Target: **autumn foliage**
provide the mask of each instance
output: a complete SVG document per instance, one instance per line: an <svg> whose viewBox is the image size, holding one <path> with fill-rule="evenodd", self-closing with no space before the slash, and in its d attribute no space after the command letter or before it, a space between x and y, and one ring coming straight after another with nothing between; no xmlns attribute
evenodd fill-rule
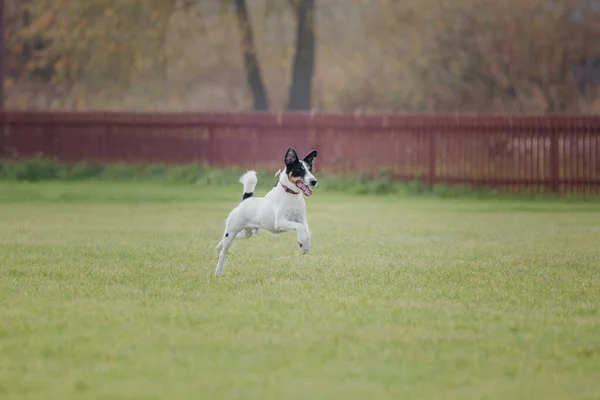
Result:
<svg viewBox="0 0 600 400"><path fill-rule="evenodd" d="M6 0L6 103L9 108L168 110L236 110L257 108L256 75L252 79L248 65L258 70L264 96L263 105L273 110L313 108L326 111L403 112L533 113L600 112L600 1L594 0L401 0L285 0L241 1L211 0ZM240 3L246 6L246 21L240 19ZM294 108L294 90L304 97Z"/></svg>

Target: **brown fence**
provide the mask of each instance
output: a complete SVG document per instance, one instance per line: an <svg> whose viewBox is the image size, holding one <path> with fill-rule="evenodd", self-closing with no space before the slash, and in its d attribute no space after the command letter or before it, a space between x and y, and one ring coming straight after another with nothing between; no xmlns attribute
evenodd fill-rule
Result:
<svg viewBox="0 0 600 400"><path fill-rule="evenodd" d="M315 165L318 172L355 173L375 173L384 167L400 179L413 179L417 177L429 183L467 183L520 191L600 192L600 116L520 117L431 116L335 115L293 113L287 114L235 113L162 114L98 113L42 113L8 112L1 115L0 158L50 157L60 161L131 162L180 164L193 162L214 166L236 166L246 168L277 168L281 166L283 155L289 145L304 154L316 147L320 151Z"/></svg>

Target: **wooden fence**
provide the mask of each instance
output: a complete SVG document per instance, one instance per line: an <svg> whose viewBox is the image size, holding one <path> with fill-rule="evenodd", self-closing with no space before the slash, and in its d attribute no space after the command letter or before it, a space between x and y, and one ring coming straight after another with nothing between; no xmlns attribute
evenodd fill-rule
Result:
<svg viewBox="0 0 600 400"><path fill-rule="evenodd" d="M303 155L314 148L320 150L315 166L317 172L374 174L385 167L398 179L419 178L429 183L467 183L516 191L595 192L600 192L600 116L499 116L495 117L449 116L334 115L294 113L283 114L261 113L138 114L130 113L49 113L7 112L0 115L0 158L48 157L65 162L92 161L102 163L120 162L181 164L196 163L218 167L233 166L248 168L280 168L286 147L293 146Z"/></svg>

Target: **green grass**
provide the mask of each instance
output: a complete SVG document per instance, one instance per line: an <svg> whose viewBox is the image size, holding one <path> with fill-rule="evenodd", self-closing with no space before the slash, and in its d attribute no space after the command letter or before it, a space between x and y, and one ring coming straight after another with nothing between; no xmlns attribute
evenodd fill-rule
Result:
<svg viewBox="0 0 600 400"><path fill-rule="evenodd" d="M293 233L277 237L263 233L233 246L222 277L213 277L217 257L214 248L221 234L226 213L239 201L240 187L223 187L97 182L71 183L5 183L0 183L0 399L48 398L135 399L205 398L298 399L598 399L600 387L600 204L594 203L357 196L319 192L307 201L313 242L310 255L300 256Z"/></svg>
<svg viewBox="0 0 600 400"><path fill-rule="evenodd" d="M237 184L240 176L245 170L237 168L213 168L198 164L179 165L126 163L98 164L89 162L73 163L63 163L47 158L14 159L0 159L0 182L75 182L79 183L105 181L127 183L159 183L169 185L191 184L206 187L221 187ZM439 183L431 186L418 177L408 181L394 179L390 169L383 168L371 176L364 174L318 174L322 187L320 191L361 195L392 195L449 198L502 198L508 200L533 200L544 201L555 200L580 202L585 201L599 201L600 197L591 187L582 187L573 192L567 191L560 195L550 192L547 187L531 187L529 191L520 192L516 189L483 187L467 184L447 184ZM272 171L259 170L258 190L268 191L276 180ZM32 196L43 197L48 194L32 193ZM153 200L157 200L157 195L149 193ZM81 199L81 189L75 196ZM130 192L123 195L131 198ZM73 196L72 192L62 195Z"/></svg>

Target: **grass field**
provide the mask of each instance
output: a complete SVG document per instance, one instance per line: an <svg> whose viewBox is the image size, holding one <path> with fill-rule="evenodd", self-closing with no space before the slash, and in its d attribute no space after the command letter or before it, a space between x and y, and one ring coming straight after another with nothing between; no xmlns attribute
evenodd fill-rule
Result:
<svg viewBox="0 0 600 400"><path fill-rule="evenodd" d="M598 399L600 394L600 204L584 203L353 196L318 192L308 202L313 244L310 255L300 256L293 233L276 238L264 233L233 246L222 278L213 277L217 256L214 248L221 234L225 215L240 197L240 187L226 188L92 182L84 183L0 183L0 399L48 398L161 399L174 398L337 399Z"/></svg>

